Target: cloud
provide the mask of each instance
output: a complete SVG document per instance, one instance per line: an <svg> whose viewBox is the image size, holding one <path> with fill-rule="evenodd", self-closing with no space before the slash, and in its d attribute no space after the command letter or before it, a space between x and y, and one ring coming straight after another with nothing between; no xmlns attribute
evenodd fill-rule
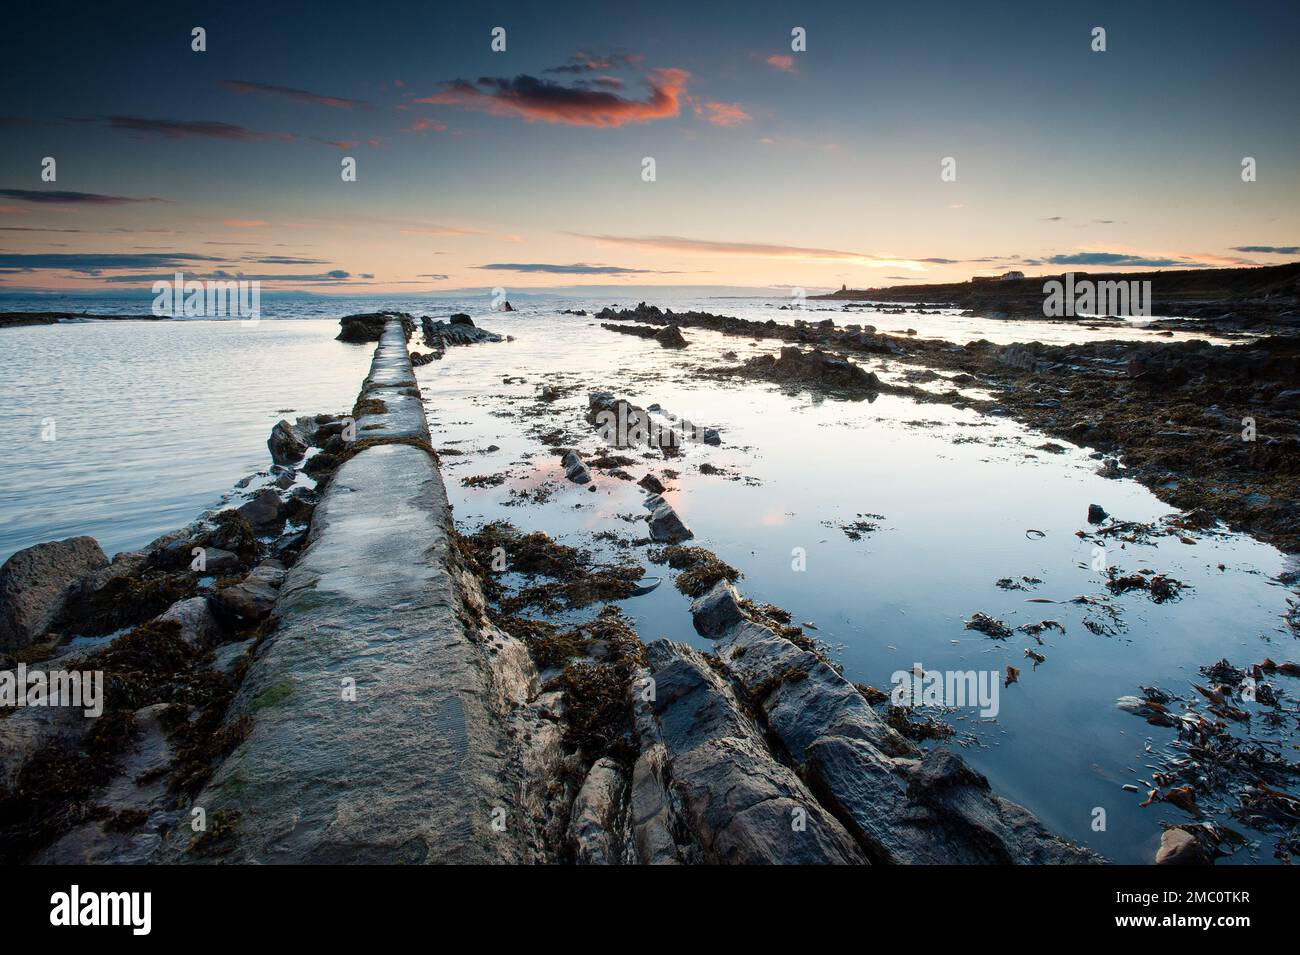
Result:
<svg viewBox="0 0 1300 955"><path fill-rule="evenodd" d="M375 138L364 140L329 140L314 138L317 142L344 150L350 150L362 145L373 147L377 147L382 145L382 140Z"/></svg>
<svg viewBox="0 0 1300 955"><path fill-rule="evenodd" d="M254 219L246 219L232 218L222 220L222 224L231 228L257 228L266 226L269 224L266 220Z"/></svg>
<svg viewBox="0 0 1300 955"><path fill-rule="evenodd" d="M304 90L276 85L256 83L239 80L230 80L219 83L222 87L239 94L255 93L279 96L328 107L350 109L360 107L368 108L370 104L363 101L319 94Z"/></svg>
<svg viewBox="0 0 1300 955"><path fill-rule="evenodd" d="M1232 251L1247 253L1260 253L1286 255L1291 255L1300 254L1300 246L1241 246L1239 247L1233 247Z"/></svg>
<svg viewBox="0 0 1300 955"><path fill-rule="evenodd" d="M295 138L292 134L277 132L257 132L238 125L214 121L185 121L124 116L113 116L108 118L106 125L111 128L124 130L137 134L151 134L173 139L182 139L194 137L204 137L249 142L269 140L290 141Z"/></svg>
<svg viewBox="0 0 1300 955"><path fill-rule="evenodd" d="M596 56L583 51L577 51L564 66L548 68L542 72L557 74L580 74L627 67L639 62L644 59L643 55L618 52L604 56Z"/></svg>
<svg viewBox="0 0 1300 955"><path fill-rule="evenodd" d="M161 202L168 201L154 197L128 197L69 191L45 190L0 189L0 198L12 199L31 203L52 204L119 205L125 204Z"/></svg>
<svg viewBox="0 0 1300 955"><path fill-rule="evenodd" d="M1202 263L1180 259L1141 256L1123 253L1099 252L1082 252L1078 253L1053 255L1044 259L1047 263L1057 265L1097 265L1158 267L1181 266L1196 266Z"/></svg>
<svg viewBox="0 0 1300 955"><path fill-rule="evenodd" d="M440 281L447 280L449 276L444 274L422 274L417 276L417 278L425 278Z"/></svg>
<svg viewBox="0 0 1300 955"><path fill-rule="evenodd" d="M443 132L448 130L449 126L440 120L427 118L419 118L414 121L410 127L401 129L401 132L406 133L422 132L432 130L436 132Z"/></svg>
<svg viewBox="0 0 1300 955"><path fill-rule="evenodd" d="M765 61L769 66L780 71L787 72L795 72L795 61L793 55L781 54L774 54L767 57Z"/></svg>
<svg viewBox="0 0 1300 955"><path fill-rule="evenodd" d="M479 269L535 273L564 274L677 274L675 273L659 273L654 270L640 269L582 263L564 265L539 263L495 263L474 267Z"/></svg>
<svg viewBox="0 0 1300 955"><path fill-rule="evenodd" d="M265 256L252 258L245 260L255 264L270 265L318 265L329 264L324 260L285 256Z"/></svg>
<svg viewBox="0 0 1300 955"><path fill-rule="evenodd" d="M715 125L727 127L739 125L753 118L738 104L713 101L696 100L692 104L696 115L700 116Z"/></svg>
<svg viewBox="0 0 1300 955"><path fill-rule="evenodd" d="M23 254L0 253L0 267L27 269L40 269L63 270L95 275L105 270L128 269L177 269L191 262L218 262L223 260L217 257L188 253L45 253Z"/></svg>
<svg viewBox="0 0 1300 955"><path fill-rule="evenodd" d="M445 91L414 102L426 104L455 106L496 116L519 118L529 122L610 128L679 116L689 72L678 69L653 70L647 77L651 92L644 100L626 98L609 91L569 86L526 75L519 75L512 79L484 77L473 83L463 80L450 81Z"/></svg>
<svg viewBox="0 0 1300 955"><path fill-rule="evenodd" d="M925 270L920 261L850 251L769 244L702 240L671 236L618 236L580 233L570 233L577 236L607 243L660 251L683 253L707 253L762 258L783 258L805 260L850 261L873 267L896 267Z"/></svg>

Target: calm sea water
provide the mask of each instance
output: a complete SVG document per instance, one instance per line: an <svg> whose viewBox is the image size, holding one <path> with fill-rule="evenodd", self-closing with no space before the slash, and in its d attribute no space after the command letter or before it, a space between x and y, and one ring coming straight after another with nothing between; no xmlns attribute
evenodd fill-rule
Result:
<svg viewBox="0 0 1300 955"><path fill-rule="evenodd" d="M265 302L263 322L81 323L0 331L6 370L0 390L0 426L9 438L0 497L0 559L34 542L91 533L110 551L137 547L221 501L236 480L270 465L265 438L278 417L350 408L373 349L333 342L339 315L382 307L439 315L462 310L514 341L450 350L445 359L418 369L436 445L466 452L444 457L444 475L463 530L498 518L590 548L595 531L642 536L641 491L629 483L602 477L594 494L564 481L555 456L536 439L539 427L562 426L582 435L584 451L598 446L581 419L589 389L604 388L722 430L723 446L688 448L669 496L702 543L744 572L743 592L787 608L829 646L850 679L888 689L891 674L919 662L928 669L1022 669L1020 681L1002 691L996 721L949 713L966 757L1006 795L1029 806L1050 826L1118 861L1149 862L1159 842L1159 821L1187 818L1167 804L1143 809L1120 785L1137 782L1171 735L1114 708L1115 699L1152 683L1185 695L1200 666L1225 657L1238 666L1299 656L1279 620L1288 591L1272 580L1286 565L1277 550L1238 535L1202 536L1191 547L1173 538L1111 551L1109 559L1127 572L1148 567L1191 585L1181 601L1156 606L1139 593L1114 598L1123 629L1101 637L1083 627L1084 608L1071 604L1031 604L1025 598L1105 593L1089 543L1076 537L1091 502L1126 520L1154 520L1170 510L1137 484L1101 479L1083 450L1054 455L1036 449L1045 439L1009 422L887 395L871 403L818 400L754 382L719 384L694 377L692 368L720 364L724 349L748 355L774 346L692 330L685 353L603 330L592 317L560 316L558 310L635 302L513 299L517 313L488 313L486 300L301 299ZM1118 335L1056 324L990 322L953 315L883 315L779 311L782 300L715 300L660 303L761 319L832 318L953 339L1050 340ZM663 636L707 646L691 628L687 600L668 585L624 604L645 640ZM1054 617L1067 631L997 642L962 626L978 610L1015 625ZM541 418L530 413L537 387L545 381L580 386ZM853 542L838 525L870 514L880 528ZM521 508L515 494L550 485L550 500ZM998 578L1040 577L1030 592L1001 590ZM503 484L466 487L465 477L502 473ZM1269 861L1270 840L1238 861ZM905 370L874 360L869 366L887 379ZM706 460L740 480L698 473ZM1047 655L1037 669L1022 653L1027 645ZM1097 807L1106 810L1106 831L1092 829ZM57 438L42 441L42 426L53 419ZM140 301L101 305L138 313ZM807 555L805 571L791 564L798 551ZM37 308L67 308L43 298Z"/></svg>

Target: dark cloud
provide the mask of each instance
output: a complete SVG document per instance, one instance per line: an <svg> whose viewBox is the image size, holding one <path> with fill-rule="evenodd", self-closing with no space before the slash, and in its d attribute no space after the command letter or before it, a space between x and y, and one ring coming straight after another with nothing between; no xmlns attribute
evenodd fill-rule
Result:
<svg viewBox="0 0 1300 955"><path fill-rule="evenodd" d="M188 253L36 253L30 254L0 253L0 267L61 270L97 275L104 271L124 269L169 269L183 268L186 263L197 262L218 262L223 260L217 257Z"/></svg>
<svg viewBox="0 0 1300 955"><path fill-rule="evenodd" d="M1232 251L1247 253L1260 253L1290 255L1300 254L1300 246L1243 246L1239 247L1233 247Z"/></svg>
<svg viewBox="0 0 1300 955"><path fill-rule="evenodd" d="M505 271L559 274L668 274L666 273L655 273L651 270L579 263L565 265L540 263L495 263L474 267L479 269Z"/></svg>
<svg viewBox="0 0 1300 955"><path fill-rule="evenodd" d="M242 95L252 93L272 95L329 107L351 109L360 107L367 108L371 105L363 101L314 93L309 91L289 87L238 80L229 80L219 83L223 88Z"/></svg>
<svg viewBox="0 0 1300 955"><path fill-rule="evenodd" d="M214 121L188 121L121 116L111 116L104 122L108 127L138 134L160 135L167 138L178 139L204 137L247 142L270 140L289 141L295 137L288 133L254 131L238 125Z"/></svg>
<svg viewBox="0 0 1300 955"><path fill-rule="evenodd" d="M644 57L639 54L632 54L619 52L603 56L596 56L580 50L564 65L545 69L544 73L577 75L627 67L641 61Z"/></svg>
<svg viewBox="0 0 1300 955"><path fill-rule="evenodd" d="M128 197L70 191L50 190L0 189L0 198L43 204L67 204L116 205L138 203L163 202L168 200L152 197Z"/></svg>
<svg viewBox="0 0 1300 955"><path fill-rule="evenodd" d="M416 101L423 104L450 105L491 114L549 123L607 128L674 117L680 114L681 106L686 97L685 88L689 73L678 69L653 70L647 78L651 91L645 100L625 98L611 91L564 85L548 80L525 75L508 78L482 77L474 83L459 79L448 83L444 92Z"/></svg>
<svg viewBox="0 0 1300 955"><path fill-rule="evenodd" d="M267 256L245 259L251 263L267 265L319 265L328 264L326 260L302 258L287 256Z"/></svg>
<svg viewBox="0 0 1300 955"><path fill-rule="evenodd" d="M1199 266L1200 263L1168 258L1149 258L1128 254L1101 252L1085 252L1065 255L1055 255L1047 258L1046 262L1056 265L1096 265L1157 267L1180 266Z"/></svg>

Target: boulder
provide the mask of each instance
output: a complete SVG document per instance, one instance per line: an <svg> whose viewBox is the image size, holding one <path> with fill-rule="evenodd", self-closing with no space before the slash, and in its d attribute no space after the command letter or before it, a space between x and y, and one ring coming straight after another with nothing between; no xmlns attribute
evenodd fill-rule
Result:
<svg viewBox="0 0 1300 955"><path fill-rule="evenodd" d="M87 575L107 567L108 559L94 537L81 536L31 546L14 554L0 568L0 650L21 649L45 633L62 613L69 587Z"/></svg>
<svg viewBox="0 0 1300 955"><path fill-rule="evenodd" d="M592 476L588 468L575 451L570 449L564 451L561 462L565 470L565 477L578 484L586 484L592 481Z"/></svg>
<svg viewBox="0 0 1300 955"><path fill-rule="evenodd" d="M1205 865L1210 863L1199 840L1192 833L1180 828L1170 828L1163 832L1160 846L1155 859L1155 865Z"/></svg>
<svg viewBox="0 0 1300 955"><path fill-rule="evenodd" d="M286 420L281 419L273 428L267 442L273 461L277 464L283 465L295 463L301 459L307 450L307 445L300 437L292 425Z"/></svg>
<svg viewBox="0 0 1300 955"><path fill-rule="evenodd" d="M1090 504L1088 508L1087 517L1087 521L1091 524L1101 524L1109 515L1100 505L1094 504Z"/></svg>
<svg viewBox="0 0 1300 955"><path fill-rule="evenodd" d="M175 621L180 626L180 637L192 646L204 647L218 642L221 635L221 629L205 598L197 596L175 603L157 619L164 621Z"/></svg>
<svg viewBox="0 0 1300 955"><path fill-rule="evenodd" d="M240 583L220 590L208 599L212 610L217 618L235 627L246 627L266 619L273 612L279 588L285 576L285 570L278 561L268 560L254 568Z"/></svg>
<svg viewBox="0 0 1300 955"><path fill-rule="evenodd" d="M648 517L651 539L657 542L664 543L677 543L694 537L693 533L685 524L670 504L663 503Z"/></svg>
<svg viewBox="0 0 1300 955"><path fill-rule="evenodd" d="M655 340L663 347L678 349L687 347L688 342L683 335L679 327L675 325L670 325L665 327L654 335Z"/></svg>
<svg viewBox="0 0 1300 955"><path fill-rule="evenodd" d="M653 494L661 494L665 491L665 487L659 479L652 474L647 473L637 484Z"/></svg>
<svg viewBox="0 0 1300 955"><path fill-rule="evenodd" d="M702 440L707 445L717 446L721 444L720 432L714 428L704 428Z"/></svg>
<svg viewBox="0 0 1300 955"><path fill-rule="evenodd" d="M712 588L702 596L693 601L690 608L695 628L700 635L707 637L721 637L745 619L739 603L738 591L727 580L723 579L714 584Z"/></svg>
<svg viewBox="0 0 1300 955"><path fill-rule="evenodd" d="M251 499L235 510L255 529L263 530L272 528L283 521L283 506L280 496L274 491L268 488L262 490Z"/></svg>

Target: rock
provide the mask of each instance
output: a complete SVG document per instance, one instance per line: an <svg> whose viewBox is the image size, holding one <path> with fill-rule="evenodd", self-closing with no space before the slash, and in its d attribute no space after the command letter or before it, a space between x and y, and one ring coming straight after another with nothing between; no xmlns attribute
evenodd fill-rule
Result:
<svg viewBox="0 0 1300 955"><path fill-rule="evenodd" d="M708 864L849 864L867 861L858 846L835 818L825 811L796 774L771 756L759 727L743 711L731 690L697 650L656 640L646 648L656 687L650 721L638 720L643 752L663 746L664 778L670 780L668 808L692 838L686 854L698 853L698 861ZM662 859L665 847L659 846L654 854ZM634 820L642 819L634 806Z"/></svg>
<svg viewBox="0 0 1300 955"><path fill-rule="evenodd" d="M567 836L569 846L575 863L606 865L622 862L624 799L628 782L619 764L609 757L602 757L594 763L573 802Z"/></svg>
<svg viewBox="0 0 1300 955"><path fill-rule="evenodd" d="M0 568L0 650L21 649L45 633L62 613L70 586L89 574L108 567L108 559L94 537L82 536L34 545L14 553Z"/></svg>
<svg viewBox="0 0 1300 955"><path fill-rule="evenodd" d="M13 710L0 721L0 791L14 788L23 767L36 753L57 740L73 741L80 738L95 722L85 717L82 708L59 706L23 707Z"/></svg>
<svg viewBox="0 0 1300 955"><path fill-rule="evenodd" d="M415 327L413 318L405 313L389 312L378 312L346 316L340 319L341 330L335 340L352 343L378 342L382 336L389 319L400 319L407 337L409 338Z"/></svg>
<svg viewBox="0 0 1300 955"><path fill-rule="evenodd" d="M474 327L474 323L470 315L466 313L454 313L449 318L449 324L454 325L462 325Z"/></svg>
<svg viewBox="0 0 1300 955"><path fill-rule="evenodd" d="M710 590L692 602L690 609L696 631L701 635L707 637L720 637L742 622L745 618L740 606L738 593L728 580L723 579L714 584Z"/></svg>
<svg viewBox="0 0 1300 955"><path fill-rule="evenodd" d="M224 674L230 674L241 661L246 658L257 642L256 638L249 639L221 646L215 651L213 669Z"/></svg>
<svg viewBox="0 0 1300 955"><path fill-rule="evenodd" d="M717 446L721 444L720 432L714 428L704 428L702 441L707 445Z"/></svg>
<svg viewBox="0 0 1300 955"><path fill-rule="evenodd" d="M221 628L205 597L192 597L174 604L157 619L164 621L175 621L180 625L180 637L190 645L203 647L216 643L221 635Z"/></svg>
<svg viewBox="0 0 1300 955"><path fill-rule="evenodd" d="M277 596L277 591L285 575L284 567L277 561L266 561L257 566L238 584L222 589L208 599L216 617L232 626L242 628L265 619L273 612Z"/></svg>
<svg viewBox="0 0 1300 955"><path fill-rule="evenodd" d="M664 503L657 508L649 517L650 535L654 541L662 543L677 543L694 537L693 532L687 527L671 505Z"/></svg>
<svg viewBox="0 0 1300 955"><path fill-rule="evenodd" d="M688 344L679 327L675 325L670 325L665 327L660 331L655 334L654 338L662 347L669 348L685 348Z"/></svg>
<svg viewBox="0 0 1300 955"><path fill-rule="evenodd" d="M294 463L300 460L307 450L307 444L302 440L288 421L282 419L273 428L267 442L273 461L277 464L285 465Z"/></svg>
<svg viewBox="0 0 1300 955"><path fill-rule="evenodd" d="M1192 833L1180 828L1170 828L1163 832L1160 846L1155 859L1155 865L1206 865L1210 863L1199 841Z"/></svg>
<svg viewBox="0 0 1300 955"><path fill-rule="evenodd" d="M515 310L507 299L503 304L500 309L501 311L510 312Z"/></svg>
<svg viewBox="0 0 1300 955"><path fill-rule="evenodd" d="M665 490L665 486L652 474L647 473L637 484L653 494L662 494Z"/></svg>
<svg viewBox="0 0 1300 955"><path fill-rule="evenodd" d="M269 489L263 489L249 501L237 508L237 512L255 529L270 529L283 521L281 497L274 491Z"/></svg>
<svg viewBox="0 0 1300 955"><path fill-rule="evenodd" d="M241 561L238 555L233 552L214 547L202 548L204 561L201 573L208 574L224 574L237 570L241 565Z"/></svg>
<svg viewBox="0 0 1300 955"><path fill-rule="evenodd" d="M451 316L450 322L436 321L425 315L421 322L424 339L428 346L440 350L450 346L470 345L485 342L500 342L504 339L498 334L476 327L468 315L459 314Z"/></svg>
<svg viewBox="0 0 1300 955"><path fill-rule="evenodd" d="M591 482L592 476L588 468L574 450L565 450L561 462L565 470L565 477L578 484L587 484Z"/></svg>
<svg viewBox="0 0 1300 955"><path fill-rule="evenodd" d="M1087 520L1091 524L1101 524L1109 515L1100 505L1094 504L1090 504L1088 508Z"/></svg>

